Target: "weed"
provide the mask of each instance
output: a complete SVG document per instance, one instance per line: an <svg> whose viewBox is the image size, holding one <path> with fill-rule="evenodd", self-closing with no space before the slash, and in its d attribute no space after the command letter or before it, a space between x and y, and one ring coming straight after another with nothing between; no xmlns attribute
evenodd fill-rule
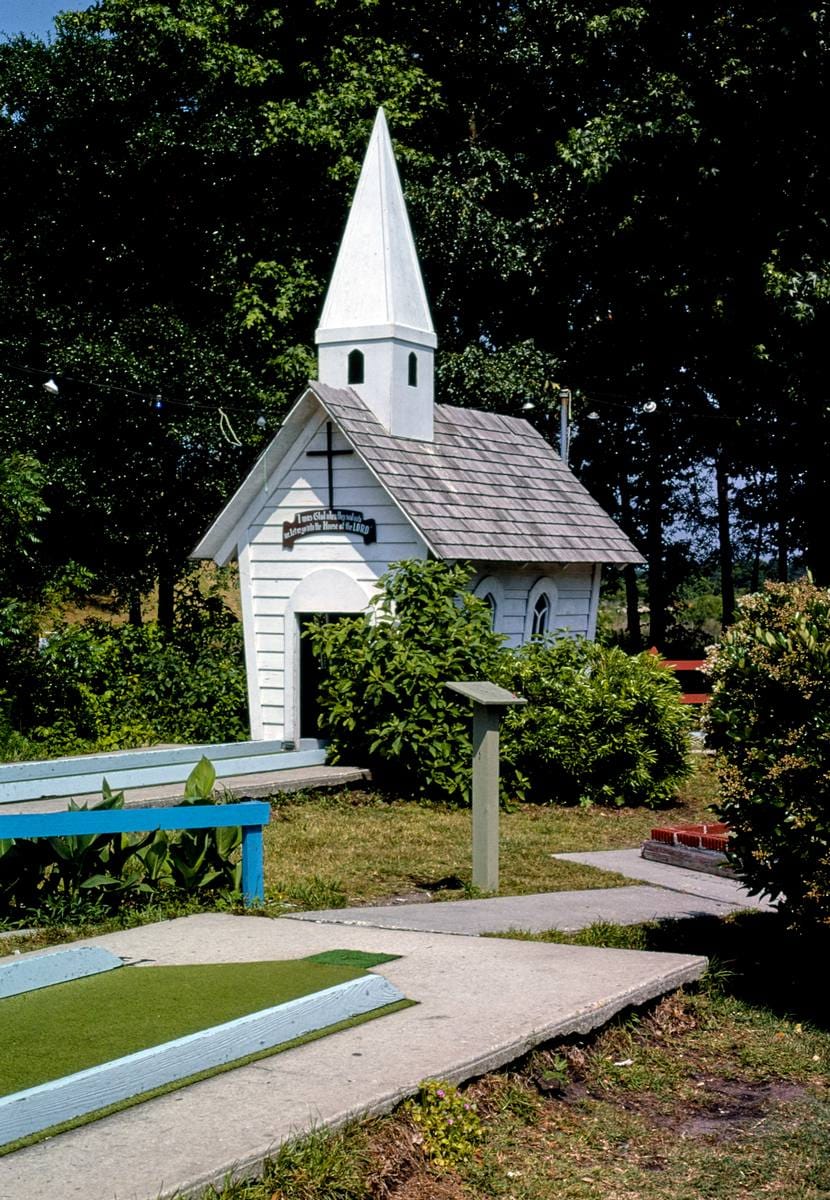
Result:
<svg viewBox="0 0 830 1200"><path fill-rule="evenodd" d="M361 1200L364 1195L364 1180L368 1165L367 1140L362 1130L355 1129L332 1134L321 1130L282 1146L265 1171L263 1182L279 1200Z"/></svg>
<svg viewBox="0 0 830 1200"><path fill-rule="evenodd" d="M330 880L332 871L347 904L382 902L393 896L411 893L420 881L457 879L457 888L441 888L442 900L474 897L470 882L470 813L402 800L377 791L347 791L312 794L283 793L275 799L274 818L265 832L265 870L270 892L305 907L336 907L337 901L303 895L302 891L315 877ZM571 808L525 805L501 814L500 891L503 895L630 885L629 878L551 857L558 852L627 848L638 844L650 834L655 815L642 809ZM661 813L661 821L688 822L703 819L714 796L710 763L701 757L690 780L684 785L677 805Z"/></svg>
<svg viewBox="0 0 830 1200"><path fill-rule="evenodd" d="M482 1125L474 1102L464 1098L456 1086L445 1081L427 1081L422 1083L417 1098L405 1104L405 1112L419 1131L423 1151L437 1168L450 1167L468 1161L472 1156L483 1135Z"/></svg>
<svg viewBox="0 0 830 1200"><path fill-rule="evenodd" d="M278 882L268 887L268 899L287 907L292 907L308 910L337 908L344 907L348 900L342 884L337 880L330 880L314 875L306 880L287 882Z"/></svg>
<svg viewBox="0 0 830 1200"><path fill-rule="evenodd" d="M107 907L98 901L78 893L44 895L40 904L26 913L25 921L26 925L40 928L53 929L83 925L97 925L106 919L109 914Z"/></svg>

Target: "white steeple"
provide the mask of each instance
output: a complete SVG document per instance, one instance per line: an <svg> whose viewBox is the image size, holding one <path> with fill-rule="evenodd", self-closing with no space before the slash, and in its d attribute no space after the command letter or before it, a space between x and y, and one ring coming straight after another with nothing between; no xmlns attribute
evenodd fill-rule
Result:
<svg viewBox="0 0 830 1200"><path fill-rule="evenodd" d="M387 430L394 435L429 441L433 438L434 366L435 334L383 109L377 115L316 335L320 381L331 385L353 387Z"/></svg>

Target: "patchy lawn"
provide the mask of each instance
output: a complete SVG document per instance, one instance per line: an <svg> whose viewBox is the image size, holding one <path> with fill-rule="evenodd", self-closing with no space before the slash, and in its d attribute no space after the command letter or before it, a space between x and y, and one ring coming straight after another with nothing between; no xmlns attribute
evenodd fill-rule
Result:
<svg viewBox="0 0 830 1200"><path fill-rule="evenodd" d="M385 902L391 899L455 899L471 895L471 812L428 807L366 791L344 791L331 794L284 794L276 797L272 822L265 834L265 875L268 898L306 908ZM554 853L625 848L640 845L655 823L702 820L715 797L715 781L709 760L700 755L694 775L683 788L676 806L656 812L643 809L569 808L528 805L501 814L500 893L504 895L626 885L632 881L587 867L553 860Z"/></svg>

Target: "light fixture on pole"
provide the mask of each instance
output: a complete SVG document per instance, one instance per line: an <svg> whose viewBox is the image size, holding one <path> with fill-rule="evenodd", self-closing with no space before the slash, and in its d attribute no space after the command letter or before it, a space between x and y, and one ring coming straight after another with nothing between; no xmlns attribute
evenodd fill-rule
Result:
<svg viewBox="0 0 830 1200"><path fill-rule="evenodd" d="M59 395L59 388L53 377L50 377L43 385L44 390L51 395Z"/></svg>

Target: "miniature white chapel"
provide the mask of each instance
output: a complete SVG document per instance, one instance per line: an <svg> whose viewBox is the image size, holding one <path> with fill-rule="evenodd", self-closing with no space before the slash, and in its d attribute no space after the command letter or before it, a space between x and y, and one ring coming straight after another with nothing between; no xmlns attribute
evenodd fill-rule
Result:
<svg viewBox="0 0 830 1200"><path fill-rule="evenodd" d="M317 735L315 703L319 668L301 632L310 614L354 614L367 609L379 577L396 560L430 558L468 561L476 569L471 588L489 604L494 626L512 646L557 629L592 639L595 633L602 563L640 563L642 557L533 427L522 419L434 403L434 356L437 342L383 110L377 115L317 332L319 381L311 381L270 444L192 554L223 565L238 557L252 738L294 741Z"/></svg>

